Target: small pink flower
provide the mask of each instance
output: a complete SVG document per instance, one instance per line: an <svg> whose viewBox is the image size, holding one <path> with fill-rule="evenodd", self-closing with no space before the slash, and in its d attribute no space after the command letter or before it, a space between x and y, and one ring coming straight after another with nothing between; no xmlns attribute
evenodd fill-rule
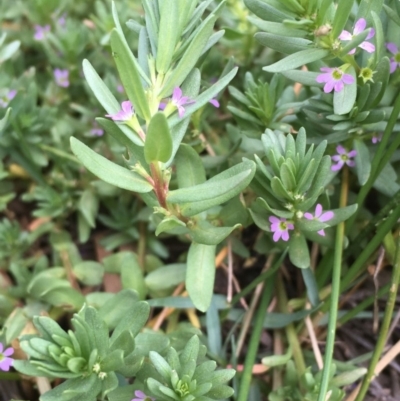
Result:
<svg viewBox="0 0 400 401"><path fill-rule="evenodd" d="M122 93L124 93L124 87L120 84L118 84L117 87L117 92Z"/></svg>
<svg viewBox="0 0 400 401"><path fill-rule="evenodd" d="M35 25L34 27L35 31L34 38L35 40L40 41L46 38L47 34L50 30L50 25L41 26L39 25Z"/></svg>
<svg viewBox="0 0 400 401"><path fill-rule="evenodd" d="M7 107L10 101L14 98L17 93L17 91L15 90L9 90L7 94L5 96L1 97L0 98L0 107L5 108Z"/></svg>
<svg viewBox="0 0 400 401"><path fill-rule="evenodd" d="M353 84L354 80L353 76L344 73L340 68L335 68L323 67L319 69L324 72L324 73L317 76L316 81L319 83L325 83L324 88L324 93L328 93L334 90L339 93L344 87L344 84Z"/></svg>
<svg viewBox="0 0 400 401"><path fill-rule="evenodd" d="M365 30L367 22L364 18L360 18L356 23L352 34L344 29L340 35L339 34L339 39L345 41L349 41L351 40ZM357 46L372 54L375 50L375 47L372 43L365 41ZM375 36L375 31L372 27L367 35L366 40L370 39ZM357 49L353 49L347 54L354 54Z"/></svg>
<svg viewBox="0 0 400 401"><path fill-rule="evenodd" d="M338 153L330 158L337 164L333 164L331 168L332 171L336 171L340 170L346 163L349 167L354 167L355 165L355 161L350 158L352 158L356 156L357 152L356 150L352 150L348 152L347 151L342 145L337 145L336 149Z"/></svg>
<svg viewBox="0 0 400 401"><path fill-rule="evenodd" d="M400 53L398 47L393 43L388 43L387 42L386 47L394 56L390 58L390 73L393 73L400 65Z"/></svg>
<svg viewBox="0 0 400 401"><path fill-rule="evenodd" d="M3 352L4 347L2 343L0 343L0 370L6 371L10 371L9 370L13 363L13 359L9 357L14 353L14 349L10 347L6 349Z"/></svg>
<svg viewBox="0 0 400 401"><path fill-rule="evenodd" d="M56 68L54 71L54 75L56 83L58 86L63 87L65 88L69 86L69 71L65 69L60 69Z"/></svg>
<svg viewBox="0 0 400 401"><path fill-rule="evenodd" d="M383 134L381 133L377 134L377 133L373 135L371 140L373 144L378 144L376 143L381 142Z"/></svg>
<svg viewBox="0 0 400 401"><path fill-rule="evenodd" d="M304 213L304 217L309 220L317 220L321 222L325 222L332 219L334 217L334 213L332 211L328 211L323 213L323 209L321 204L317 204L316 207L314 217L310 212ZM317 232L320 236L325 236L325 233L323 229Z"/></svg>
<svg viewBox="0 0 400 401"><path fill-rule="evenodd" d="M271 224L270 230L274 233L273 237L273 241L276 242L280 239L282 238L283 241L288 241L289 239L289 230L293 230L294 229L294 225L293 224L288 222L285 218L279 218L275 216L271 216L270 215L269 220Z"/></svg>
<svg viewBox="0 0 400 401"><path fill-rule="evenodd" d="M95 121L92 126L92 130L91 128L90 133L94 136L100 137L101 136L104 134L104 130L100 127L96 121Z"/></svg>
<svg viewBox="0 0 400 401"><path fill-rule="evenodd" d="M108 114L104 116L109 117L113 120L116 121L129 121L134 115L134 109L132 103L128 100L121 103L121 110L114 114Z"/></svg>
<svg viewBox="0 0 400 401"><path fill-rule="evenodd" d="M186 96L183 96L183 92L182 91L179 87L175 87L172 98L171 100L172 104L176 106L178 110L178 114L180 118L182 118L185 112L185 108L182 106L195 103L195 101Z"/></svg>
<svg viewBox="0 0 400 401"><path fill-rule="evenodd" d="M136 390L135 393L135 398L130 401L155 401L156 399L156 398L148 396L146 394L139 390Z"/></svg>

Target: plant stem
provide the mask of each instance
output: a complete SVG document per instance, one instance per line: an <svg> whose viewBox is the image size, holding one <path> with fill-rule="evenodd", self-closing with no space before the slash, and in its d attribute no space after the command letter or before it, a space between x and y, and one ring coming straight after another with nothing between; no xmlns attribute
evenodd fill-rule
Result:
<svg viewBox="0 0 400 401"><path fill-rule="evenodd" d="M321 383L320 390L318 397L318 401L325 401L327 393L330 377L333 356L335 337L338 309L338 302L340 294L340 288L341 270L343 246L345 229L345 223L341 222L337 227L335 243L332 280L332 288L329 318L327 334L327 339L325 353L324 366ZM347 205L348 189L348 178L349 174L347 166L343 169L342 184L340 198L339 207L344 207Z"/></svg>
<svg viewBox="0 0 400 401"><path fill-rule="evenodd" d="M379 175L399 145L400 138L398 135L396 141L396 138L388 150L386 148L389 138L397 121L398 116L400 112L400 93L395 100L394 106L386 127L381 141L372 162L370 175L367 182L361 188L358 194L356 202L358 205L358 209L348 221L348 228L352 227L368 193Z"/></svg>
<svg viewBox="0 0 400 401"><path fill-rule="evenodd" d="M361 388L355 401L362 401L369 387L369 386L375 375L375 369L380 357L381 357L383 349L387 340L387 336L391 321L396 300L400 278L400 235L397 240L395 259L389 295L383 320L377 343L372 356L367 373L362 383Z"/></svg>
<svg viewBox="0 0 400 401"><path fill-rule="evenodd" d="M245 360L243 372L241 378L237 401L247 401L252 378L252 369L255 362L260 341L260 336L263 329L263 324L267 308L272 296L274 286L275 276L266 279L260 303L257 312L247 353Z"/></svg>
<svg viewBox="0 0 400 401"><path fill-rule="evenodd" d="M300 377L305 373L306 367L300 344L298 338L297 333L293 324L291 323L286 326L286 334L289 343L292 348L293 356L297 369L298 373L298 377ZM278 302L279 308L282 313L288 313L289 311L287 305L288 305L288 301L287 297L281 276L279 276L277 284L277 288Z"/></svg>

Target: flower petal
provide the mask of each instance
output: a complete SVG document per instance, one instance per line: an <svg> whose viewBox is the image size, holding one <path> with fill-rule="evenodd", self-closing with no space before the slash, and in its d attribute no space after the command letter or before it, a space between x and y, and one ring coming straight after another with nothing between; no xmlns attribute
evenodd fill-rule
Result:
<svg viewBox="0 0 400 401"><path fill-rule="evenodd" d="M3 353L3 355L7 357L11 356L14 352L14 349L11 347L7 348Z"/></svg>
<svg viewBox="0 0 400 401"><path fill-rule="evenodd" d="M173 93L172 100L176 102L180 100L182 96L182 91L180 87L175 87L173 91Z"/></svg>
<svg viewBox="0 0 400 401"><path fill-rule="evenodd" d="M320 223L321 222L325 222L331 220L334 216L334 212L332 211L326 211L328 212L324 212L319 218Z"/></svg>
<svg viewBox="0 0 400 401"><path fill-rule="evenodd" d="M304 212L304 217L309 220L312 220L314 217L311 213L307 212L305 214Z"/></svg>
<svg viewBox="0 0 400 401"><path fill-rule="evenodd" d="M333 89L335 85L335 81L330 81L326 83L323 89L325 93L330 93Z"/></svg>
<svg viewBox="0 0 400 401"><path fill-rule="evenodd" d="M274 224L279 224L281 221L278 217L274 216L270 216L269 219L270 222Z"/></svg>
<svg viewBox="0 0 400 401"><path fill-rule="evenodd" d="M318 234L322 236L325 236L325 233L323 229L320 230L316 232L318 233Z"/></svg>
<svg viewBox="0 0 400 401"><path fill-rule="evenodd" d="M339 155L346 154L347 152L345 148L341 145L339 144L336 148L336 150Z"/></svg>
<svg viewBox="0 0 400 401"><path fill-rule="evenodd" d="M283 231L281 237L283 241L288 241L289 239L289 232L287 231Z"/></svg>
<svg viewBox="0 0 400 401"><path fill-rule="evenodd" d="M281 237L282 233L281 231L276 231L273 236L273 240L274 242L278 242Z"/></svg>
<svg viewBox="0 0 400 401"><path fill-rule="evenodd" d="M374 28L370 28L370 30L366 38L366 40L368 40L374 37L375 35L375 30Z"/></svg>
<svg viewBox="0 0 400 401"><path fill-rule="evenodd" d="M396 44L389 42L390 43L386 43L386 48L393 54L397 54L399 51L397 46L396 45Z"/></svg>
<svg viewBox="0 0 400 401"><path fill-rule="evenodd" d="M211 103L214 107L219 108L220 106L220 104L218 100L216 99L212 99L208 102Z"/></svg>
<svg viewBox="0 0 400 401"><path fill-rule="evenodd" d="M316 82L320 83L324 83L328 82L332 80L332 76L331 73L323 73L325 74L321 74L316 77Z"/></svg>
<svg viewBox="0 0 400 401"><path fill-rule="evenodd" d="M394 62L394 58L392 58L390 62L390 73L393 73L397 68L398 64L395 60Z"/></svg>
<svg viewBox="0 0 400 401"><path fill-rule="evenodd" d="M363 49L369 53L373 53L375 51L375 47L372 43L365 41L358 46Z"/></svg>
<svg viewBox="0 0 400 401"><path fill-rule="evenodd" d="M315 210L315 217L318 218L321 216L322 212L323 209L321 204L317 204Z"/></svg>
<svg viewBox="0 0 400 401"><path fill-rule="evenodd" d="M356 150L352 150L346 154L348 155L346 156L351 157L355 157L357 155L357 151Z"/></svg>
<svg viewBox="0 0 400 401"><path fill-rule="evenodd" d="M350 167L355 167L356 164L354 160L347 160L345 163Z"/></svg>
<svg viewBox="0 0 400 401"><path fill-rule="evenodd" d="M339 36L338 39L347 41L352 40L352 34L349 32L345 30L343 30Z"/></svg>
<svg viewBox="0 0 400 401"><path fill-rule="evenodd" d="M341 92L339 91L343 90L344 84L342 80L339 81L338 81L334 84L334 88L335 92Z"/></svg>
<svg viewBox="0 0 400 401"><path fill-rule="evenodd" d="M361 32L365 30L367 22L366 21L364 18L360 18L356 23L354 27L353 34L356 35L360 34Z"/></svg>
<svg viewBox="0 0 400 401"><path fill-rule="evenodd" d="M342 78L342 82L346 84L352 84L354 81L354 77L352 75L348 74L343 74Z"/></svg>
<svg viewBox="0 0 400 401"><path fill-rule="evenodd" d="M340 161L336 164L334 164L331 166L331 170L334 171L338 171L343 167L344 163L343 161Z"/></svg>

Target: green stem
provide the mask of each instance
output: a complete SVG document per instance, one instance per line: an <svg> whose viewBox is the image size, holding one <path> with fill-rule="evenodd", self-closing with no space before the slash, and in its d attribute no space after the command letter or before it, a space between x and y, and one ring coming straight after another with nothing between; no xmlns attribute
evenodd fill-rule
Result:
<svg viewBox="0 0 400 401"><path fill-rule="evenodd" d="M361 188L358 194L356 202L358 205L358 209L348 221L347 225L348 229L353 226L358 213L361 209L365 199L371 188L374 183L386 164L388 162L400 143L400 138L398 135L390 147L386 151L386 146L390 136L397 121L398 116L400 112L400 93L395 101L393 109L389 119L382 138L372 162L370 175L368 181ZM392 146L396 144L396 147Z"/></svg>
<svg viewBox="0 0 400 401"><path fill-rule="evenodd" d="M296 331L293 323L286 325L286 334L289 343L292 348L293 356L297 369L298 373L298 377L300 377L306 372L306 367L303 355ZM278 279L277 288L278 302L279 308L282 313L288 313L289 311L287 305L288 305L288 301L281 275Z"/></svg>
<svg viewBox="0 0 400 401"><path fill-rule="evenodd" d="M377 343L370 362L367 374L364 379L357 397L355 401L362 401L367 391L372 380L374 379L376 366L382 354L383 349L387 340L388 331L390 326L397 295L400 278L400 235L397 240L395 259L395 263L393 268L393 272L389 294L385 312L382 324Z"/></svg>
<svg viewBox="0 0 400 401"><path fill-rule="evenodd" d="M327 394L332 364L336 327L338 311L338 304L340 293L341 265L345 230L345 223L341 222L337 227L334 252L332 283L332 291L330 299L331 301L328 326L326 347L325 352L324 366L321 383L320 391L318 397L318 401L325 401L327 398ZM342 184L340 198L340 207L345 207L347 203L348 187L348 177L349 173L346 166L343 170Z"/></svg>
<svg viewBox="0 0 400 401"><path fill-rule="evenodd" d="M265 279L265 283L258 310L256 315L251 337L245 360L244 367L241 378L239 391L237 401L247 401L251 384L253 366L257 356L257 353L260 342L260 338L263 328L263 324L267 308L272 296L274 284L274 278Z"/></svg>

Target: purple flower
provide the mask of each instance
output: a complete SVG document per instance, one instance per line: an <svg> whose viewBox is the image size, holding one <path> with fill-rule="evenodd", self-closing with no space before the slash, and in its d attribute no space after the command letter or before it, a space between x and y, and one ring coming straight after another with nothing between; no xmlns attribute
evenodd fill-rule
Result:
<svg viewBox="0 0 400 401"><path fill-rule="evenodd" d="M124 87L120 84L118 84L117 87L117 91L120 93L124 93Z"/></svg>
<svg viewBox="0 0 400 401"><path fill-rule="evenodd" d="M112 120L117 121L128 121L133 117L134 113L134 109L132 103L128 100L121 103L121 110L114 114L107 114L106 117L110 117Z"/></svg>
<svg viewBox="0 0 400 401"><path fill-rule="evenodd" d="M2 343L0 341L0 370L6 371L10 371L9 370L12 365L13 361L13 359L8 357L14 353L14 349L10 347L6 349L3 352L4 347Z"/></svg>
<svg viewBox="0 0 400 401"><path fill-rule="evenodd" d="M65 13L63 13L57 20L58 25L62 28L64 28L66 24L66 18L67 14Z"/></svg>
<svg viewBox="0 0 400 401"><path fill-rule="evenodd" d="M17 93L17 91L15 90L10 90L5 96L1 97L0 98L0 107L5 108L7 107L10 101L14 98Z"/></svg>
<svg viewBox="0 0 400 401"><path fill-rule="evenodd" d="M355 161L350 159L356 156L357 152L356 150L352 150L348 152L346 150L343 146L339 145L336 148L338 154L335 155L331 157L334 162L337 164L333 164L331 168L332 171L336 171L340 170L346 163L349 167L354 167L355 165Z"/></svg>
<svg viewBox="0 0 400 401"><path fill-rule="evenodd" d="M349 41L351 40L365 30L367 22L364 18L360 18L356 23L353 30L352 34L344 29L339 36L339 40ZM365 41L357 46L372 54L375 50L375 46L369 42ZM371 28L366 38L367 41L372 38L375 34L375 29ZM354 54L357 49L353 49L347 54Z"/></svg>
<svg viewBox="0 0 400 401"><path fill-rule="evenodd" d="M156 398L148 396L146 394L139 390L136 390L135 393L135 398L130 401L155 401L156 399Z"/></svg>
<svg viewBox="0 0 400 401"><path fill-rule="evenodd" d="M393 73L400 65L400 53L397 46L393 43L387 43L386 46L386 48L395 56L390 59L390 73Z"/></svg>
<svg viewBox="0 0 400 401"><path fill-rule="evenodd" d="M50 25L41 26L39 25L35 25L34 27L35 31L34 38L35 40L40 41L44 39L49 31L50 31Z"/></svg>
<svg viewBox="0 0 400 401"><path fill-rule="evenodd" d="M220 106L220 104L218 100L214 98L210 100L209 103L211 103L214 107L219 108Z"/></svg>
<svg viewBox="0 0 400 401"><path fill-rule="evenodd" d="M371 141L372 141L373 144L378 144L376 143L381 142L383 134L381 133L377 134L376 132L372 137Z"/></svg>
<svg viewBox="0 0 400 401"><path fill-rule="evenodd" d="M104 134L104 130L103 129L99 127L98 123L96 121L93 123L92 130L91 128L90 132L93 136L97 136L99 137L103 135Z"/></svg>
<svg viewBox="0 0 400 401"><path fill-rule="evenodd" d="M316 220L320 222L325 222L332 219L334 217L334 213L332 211L328 211L323 213L322 205L317 203L314 217L310 212L304 213L304 217L309 220ZM323 229L322 229L317 232L320 236L325 236L325 233Z"/></svg>
<svg viewBox="0 0 400 401"><path fill-rule="evenodd" d="M340 92L343 88L345 84L351 84L354 82L354 78L350 75L343 72L340 68L335 68L323 67L319 69L324 72L324 73L317 76L316 81L319 83L325 83L324 88L324 92L327 93L331 92L333 89L337 92Z"/></svg>
<svg viewBox="0 0 400 401"><path fill-rule="evenodd" d="M273 237L273 241L276 242L280 239L282 238L283 241L288 241L289 239L289 234L288 230L293 230L295 226L291 223L287 222L285 218L279 218L275 216L271 216L270 215L269 220L271 224L270 230L274 233Z"/></svg>
<svg viewBox="0 0 400 401"><path fill-rule="evenodd" d="M54 71L54 75L56 83L58 86L63 87L65 88L69 86L69 71L65 69L60 69L56 68Z"/></svg>
<svg viewBox="0 0 400 401"><path fill-rule="evenodd" d="M182 106L195 103L195 101L186 96L183 96L182 90L178 87L174 87L176 88L173 91L173 95L171 100L173 105L177 106L179 118L182 118L185 112L185 108Z"/></svg>

